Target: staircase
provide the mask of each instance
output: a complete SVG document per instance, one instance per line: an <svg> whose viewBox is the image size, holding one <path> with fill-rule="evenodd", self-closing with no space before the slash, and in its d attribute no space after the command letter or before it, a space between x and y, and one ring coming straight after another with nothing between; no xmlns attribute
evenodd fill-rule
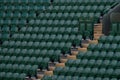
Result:
<svg viewBox="0 0 120 80"><path fill-rule="evenodd" d="M69 55L61 55L60 63L58 62L54 63L50 62L49 69L42 72L44 73L40 74L37 75L38 79L36 80L41 80L44 75L49 75L50 76L54 75L53 71L55 68L56 67L65 67L65 62L69 59L74 59L74 60L78 58L76 57L80 50L80 52L86 52L87 50L87 46L88 48L89 44L97 44L98 42L99 37L102 35L103 35L102 32L102 23L97 23L99 24L95 24L94 27L94 39L92 40L82 40L82 42L81 47L71 48L71 55L67 54Z"/></svg>

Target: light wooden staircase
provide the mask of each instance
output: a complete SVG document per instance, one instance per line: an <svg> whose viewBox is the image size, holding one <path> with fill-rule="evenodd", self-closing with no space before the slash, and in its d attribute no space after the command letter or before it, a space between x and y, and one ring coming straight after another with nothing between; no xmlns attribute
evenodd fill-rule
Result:
<svg viewBox="0 0 120 80"><path fill-rule="evenodd" d="M65 63L66 63L68 59L75 59L73 60L77 59L76 55L77 56L78 53L79 55L79 52L86 52L87 50L87 46L88 48L89 44L97 44L98 42L99 37L102 35L103 35L102 32L102 23L98 23L100 24L95 24L94 27L94 39L92 40L83 40L81 46L83 47L77 47L74 49L73 47L71 50L71 55L69 55L69 54L63 57L61 57L60 62L61 63L54 63L54 66L49 66L49 70L47 72L47 70L43 72L45 73L41 74L36 75L38 76L38 80L41 80L44 75L49 75L50 76L54 75L53 70L54 72L55 67L65 67Z"/></svg>

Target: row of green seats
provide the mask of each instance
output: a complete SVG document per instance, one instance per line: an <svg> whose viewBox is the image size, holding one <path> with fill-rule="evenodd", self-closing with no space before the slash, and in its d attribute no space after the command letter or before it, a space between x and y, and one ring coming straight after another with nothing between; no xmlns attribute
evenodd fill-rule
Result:
<svg viewBox="0 0 120 80"><path fill-rule="evenodd" d="M51 49L55 49L53 50L59 49L63 51L64 53L68 53L66 52L69 51L72 45L72 43L70 42L55 42L57 41L53 42L49 42L41 41L43 42L38 42L34 41L36 42L30 41L26 42L28 41L11 41L13 40L9 41L5 40L7 41L4 41L2 45L0 46L2 47L6 48L4 47L11 48L15 48L13 47L18 48L20 48L25 49L23 48L30 49L49 49L47 50Z"/></svg>
<svg viewBox="0 0 120 80"><path fill-rule="evenodd" d="M8 5L2 4L1 3L2 7L1 6L0 10L4 11L8 11L6 10L11 11L9 10L16 11L23 11L21 10L25 11L29 11L34 10L35 11L40 10L44 10L45 6L39 4L39 5L34 4L36 5L18 5L14 4L16 5L10 4Z"/></svg>
<svg viewBox="0 0 120 80"><path fill-rule="evenodd" d="M78 17L85 18L97 18L102 14L99 12L94 13L92 12L75 12L77 11L73 12L64 12L66 11L60 12L54 12L52 11L48 12L46 14L42 13L41 12L40 16L37 17L42 20L46 19L49 20L50 19L55 20L53 19L62 20L74 20L72 21L77 20L80 18ZM52 13L51 14L51 12L52 12Z"/></svg>
<svg viewBox="0 0 120 80"><path fill-rule="evenodd" d="M54 50L50 49L52 50L42 49L28 49L14 48L1 48L0 51L0 55L7 56L13 56L20 57L18 56L29 57L35 57L39 59L37 60L41 61L41 59L44 63L45 61L48 62L49 60L54 61L59 61L61 52L61 50ZM41 57L43 58L38 58L40 57ZM46 58L47 57L49 58Z"/></svg>
<svg viewBox="0 0 120 80"><path fill-rule="evenodd" d="M45 34L37 34L39 35L35 34L31 34L28 33L24 34L14 34L9 38L7 35L5 39L4 37L3 40L10 40L8 39L16 41L18 40L23 41L38 41L36 42L40 41L43 42L41 41L52 42L70 42L75 45L80 45L81 44L82 36L78 34L77 35L73 34L69 35L70 34L47 34L49 33Z"/></svg>
<svg viewBox="0 0 120 80"><path fill-rule="evenodd" d="M98 44L90 44L87 49L90 51L111 51L115 52L120 51L120 44L112 43L114 44L106 43L100 43Z"/></svg>
<svg viewBox="0 0 120 80"><path fill-rule="evenodd" d="M19 27L17 26L12 25L10 26L6 25L2 25L0 28L0 30L2 33L6 32L18 32L19 31ZM6 33L6 34L7 34L8 33Z"/></svg>
<svg viewBox="0 0 120 80"><path fill-rule="evenodd" d="M37 18L40 13L36 11L36 13L34 10L30 11L23 11L25 12L20 11L16 10L18 11L11 11L13 10L8 11L10 10L4 11L1 10L0 13L0 18L9 18L7 19L11 18L9 19L17 18L22 19L20 18L25 19L33 18L31 19L36 18Z"/></svg>
<svg viewBox="0 0 120 80"><path fill-rule="evenodd" d="M15 64L19 64L30 65L28 64L33 65L39 65L37 66L41 69L47 69L48 67L49 58L45 58L39 57L35 58L37 57L33 57L25 56L27 57L17 56L13 56L7 55L9 56L4 56L0 55L0 58L1 62L0 63L10 64L8 63Z"/></svg>
<svg viewBox="0 0 120 80"><path fill-rule="evenodd" d="M67 1L63 0L56 0L52 3L55 5L68 5L66 4L73 5L82 5L80 4L85 5L87 5L90 4L88 5L92 4L90 5L97 4L97 5L104 4L110 4L114 3L114 0L109 1L111 0L103 0L105 1L96 0L98 1L94 0L83 0L85 1L81 0L65 0ZM117 1L119 0L115 0Z"/></svg>
<svg viewBox="0 0 120 80"><path fill-rule="evenodd" d="M119 60L120 56L120 52L116 52L110 51L109 52L103 51L100 52L96 50L97 51L92 52L94 51L81 52L79 52L79 54L77 56L78 59L96 59L94 60L98 59L102 59L103 61L103 59L112 60Z"/></svg>
<svg viewBox="0 0 120 80"><path fill-rule="evenodd" d="M88 76L69 76L61 75L57 75L49 76L45 75L42 79L43 80L119 80L116 78L103 77L105 78L102 77L98 77L90 76L86 77Z"/></svg>
<svg viewBox="0 0 120 80"><path fill-rule="evenodd" d="M115 36L116 35L120 35L120 23L116 22L115 24L115 22L111 24L111 27L110 34Z"/></svg>
<svg viewBox="0 0 120 80"><path fill-rule="evenodd" d="M94 68L92 67L106 68L119 68L120 67L120 63L119 60L113 60L107 59L109 60L105 59L107 60L101 59L80 59L80 58L76 60L68 60L65 64L66 66L71 67L77 67L75 68L83 67L87 67Z"/></svg>
<svg viewBox="0 0 120 80"><path fill-rule="evenodd" d="M106 7L106 9L110 9L112 7L109 5L101 5L93 4L95 5L91 5L83 6L85 5L78 6L80 5L70 6L72 5L65 6L67 5L59 6L54 6L51 8L52 7L48 7L47 11L50 12L51 9L53 13L54 12L90 12L88 13L93 12L100 12L104 10Z"/></svg>
<svg viewBox="0 0 120 80"><path fill-rule="evenodd" d="M27 21L24 19L19 20L17 19L4 19L6 20L1 19L0 21L0 25L23 25L27 24Z"/></svg>
<svg viewBox="0 0 120 80"><path fill-rule="evenodd" d="M114 43L119 44L120 38L120 36L119 35L115 36L111 35L107 36L103 35L105 36L101 36L98 41L100 42L98 43L110 43L110 44Z"/></svg>
<svg viewBox="0 0 120 80"><path fill-rule="evenodd" d="M78 27L72 27L74 28L70 27L63 27L65 26L57 27L58 26L54 27L50 26L51 27L36 27L38 26L34 27L30 26L32 27L21 27L19 33L34 33L35 34L36 33L41 34L39 33L47 34L45 33L50 34L77 34L78 32ZM10 27L3 27L2 29L6 31L5 29L7 29L9 32L8 28Z"/></svg>
<svg viewBox="0 0 120 80"><path fill-rule="evenodd" d="M60 34L65 34L63 33L68 34L72 34L70 33L75 34L79 33L78 32L78 27L72 27L74 28L68 27L50 27L52 26L48 27L37 27L39 26L31 27L33 26L27 27L28 26L24 27L12 26L5 26L7 25L0 27L0 31L4 33L5 32L10 32L23 33L32 33L37 34L35 33L39 34L37 33L41 34L40 33L46 34L47 33L52 34L56 33L55 34L57 33L58 34L62 33Z"/></svg>
<svg viewBox="0 0 120 80"><path fill-rule="evenodd" d="M40 20L36 19L38 20L31 19L33 20L28 20L28 21L25 19L20 19L22 20L16 19L4 19L6 20L1 19L0 22L1 27L3 25L26 25L31 26L29 25L36 26L51 26L55 27L53 26L57 27L55 26L62 27L60 26L72 27L77 26L78 22L78 20L45 20L47 19L42 20L38 19Z"/></svg>
<svg viewBox="0 0 120 80"><path fill-rule="evenodd" d="M24 73L29 74L33 76L36 75L38 67L37 65L31 65L17 64L9 64L1 63L0 66L0 72L7 72L20 73Z"/></svg>
<svg viewBox="0 0 120 80"><path fill-rule="evenodd" d="M24 73L18 73L6 72L0 72L0 80L24 80L27 75Z"/></svg>
<svg viewBox="0 0 120 80"><path fill-rule="evenodd" d="M61 68L63 67L57 67L56 69L55 67L54 74L54 75L58 75L61 76L59 75L70 76L84 76L89 77L87 76L101 77L106 77L115 78L119 78L120 73L120 69L118 68L112 69L114 68L100 68L94 67L96 68L91 67L93 68L87 67L78 67L80 68L72 67L67 67Z"/></svg>

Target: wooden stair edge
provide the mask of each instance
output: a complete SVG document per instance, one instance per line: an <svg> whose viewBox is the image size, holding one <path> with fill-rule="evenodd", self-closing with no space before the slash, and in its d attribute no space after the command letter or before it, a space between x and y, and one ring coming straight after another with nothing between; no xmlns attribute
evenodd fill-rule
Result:
<svg viewBox="0 0 120 80"><path fill-rule="evenodd" d="M87 51L87 48L80 48L79 46L78 51L85 52Z"/></svg>
<svg viewBox="0 0 120 80"><path fill-rule="evenodd" d="M65 67L65 63L56 63L55 67Z"/></svg>
<svg viewBox="0 0 120 80"><path fill-rule="evenodd" d="M68 54L67 59L74 59L75 60L76 59L76 55L69 55Z"/></svg>
<svg viewBox="0 0 120 80"><path fill-rule="evenodd" d="M53 71L46 71L45 70L44 75L48 75L51 76L53 75Z"/></svg>

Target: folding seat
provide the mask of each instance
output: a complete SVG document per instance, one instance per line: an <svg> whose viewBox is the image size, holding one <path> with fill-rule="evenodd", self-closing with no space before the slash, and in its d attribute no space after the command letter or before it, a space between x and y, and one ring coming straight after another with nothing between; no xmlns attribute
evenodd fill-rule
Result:
<svg viewBox="0 0 120 80"><path fill-rule="evenodd" d="M100 59L96 60L96 61L94 65L96 67L100 66L101 64L102 66L102 61L103 60Z"/></svg>
<svg viewBox="0 0 120 80"><path fill-rule="evenodd" d="M31 37L29 39L33 41L36 40L37 42L37 34L31 34Z"/></svg>
<svg viewBox="0 0 120 80"><path fill-rule="evenodd" d="M3 26L2 28L2 32L9 32L10 31L10 27L8 26Z"/></svg>
<svg viewBox="0 0 120 80"><path fill-rule="evenodd" d="M112 60L109 65L110 68L115 68L116 64L117 66L118 61L116 60Z"/></svg>
<svg viewBox="0 0 120 80"><path fill-rule="evenodd" d="M94 12L94 17L95 19L93 20L97 20L100 16L100 12L96 12L95 14Z"/></svg>
<svg viewBox="0 0 120 80"><path fill-rule="evenodd" d="M75 12L78 11L80 10L78 10L79 6L75 5L76 6L73 6L71 11Z"/></svg>
<svg viewBox="0 0 120 80"><path fill-rule="evenodd" d="M95 48L96 44L90 44L87 49L90 50L94 51L92 50Z"/></svg>
<svg viewBox="0 0 120 80"><path fill-rule="evenodd" d="M11 64L6 64L5 68L4 66L5 72L14 72L11 70L15 70L11 68L14 66Z"/></svg>
<svg viewBox="0 0 120 80"><path fill-rule="evenodd" d="M100 5L97 9L99 12L103 11L105 7L104 5Z"/></svg>
<svg viewBox="0 0 120 80"><path fill-rule="evenodd" d="M34 27L33 30L33 32L38 33L39 31L39 27Z"/></svg>
<svg viewBox="0 0 120 80"><path fill-rule="evenodd" d="M57 79L58 80L65 80L65 79L64 75L60 75Z"/></svg>
<svg viewBox="0 0 120 80"><path fill-rule="evenodd" d="M43 32L47 29L44 27L40 27L40 31L38 32L43 33L45 33Z"/></svg>
<svg viewBox="0 0 120 80"><path fill-rule="evenodd" d="M73 65L74 60L70 60L72 59L68 60L66 60L68 61L64 64L69 67L74 66L76 65Z"/></svg>
<svg viewBox="0 0 120 80"><path fill-rule="evenodd" d="M13 63L17 63L16 62L17 57L15 56L11 56L9 60L7 61L13 64Z"/></svg>
<svg viewBox="0 0 120 80"><path fill-rule="evenodd" d="M120 36L115 36L113 42L114 43L119 43L120 37Z"/></svg>
<svg viewBox="0 0 120 80"><path fill-rule="evenodd" d="M119 78L120 73L120 69L115 69L112 76L116 78Z"/></svg>
<svg viewBox="0 0 120 80"><path fill-rule="evenodd" d="M56 36L55 34L51 34L49 37L49 41L53 42L55 40Z"/></svg>
<svg viewBox="0 0 120 80"><path fill-rule="evenodd" d="M74 74L72 74L76 71L76 67L71 67L68 71L66 75L70 76L74 76Z"/></svg>
<svg viewBox="0 0 120 80"><path fill-rule="evenodd" d="M104 68L100 68L97 73L97 76L100 77L104 76L106 72L106 69Z"/></svg>
<svg viewBox="0 0 120 80"><path fill-rule="evenodd" d="M85 69L84 67L84 72L82 72L83 77L84 76L88 76L91 72L91 68L90 67L86 67ZM90 80L91 80L91 79L90 78Z"/></svg>
<svg viewBox="0 0 120 80"><path fill-rule="evenodd" d="M46 33L51 33L52 31L52 27L47 27L46 29Z"/></svg>
<svg viewBox="0 0 120 80"><path fill-rule="evenodd" d="M73 78L71 76L67 76L66 75L65 80L71 80Z"/></svg>
<svg viewBox="0 0 120 80"><path fill-rule="evenodd" d="M114 70L111 68L110 68L106 70L106 74L105 75L106 77L110 77L113 73Z"/></svg>
<svg viewBox="0 0 120 80"><path fill-rule="evenodd" d="M116 49L118 45L113 43L113 45L112 43L109 49L111 49L108 51L116 51Z"/></svg>
<svg viewBox="0 0 120 80"><path fill-rule="evenodd" d="M91 8L90 4L89 6L88 4L85 8L85 9L86 12L90 12Z"/></svg>
<svg viewBox="0 0 120 80"><path fill-rule="evenodd" d="M110 35L107 37L106 38L106 43L112 43L114 36Z"/></svg>
<svg viewBox="0 0 120 80"><path fill-rule="evenodd" d="M72 8L72 6L66 6L66 7L65 11L68 12L70 12Z"/></svg>
<svg viewBox="0 0 120 80"><path fill-rule="evenodd" d="M66 6L62 5L64 6L59 6L59 10L63 12L64 11L65 11Z"/></svg>
<svg viewBox="0 0 120 80"><path fill-rule="evenodd" d="M18 58L17 56L16 62L20 64L20 62L21 64L23 59L24 61L24 57L20 56Z"/></svg>
<svg viewBox="0 0 120 80"><path fill-rule="evenodd" d="M78 59L83 59L85 57L87 53L83 52L79 52L79 54L77 56Z"/></svg>
<svg viewBox="0 0 120 80"><path fill-rule="evenodd" d="M80 52L79 56L81 53L81 58L85 58L92 59L93 57L92 56L93 52L92 54L92 51L89 51L85 52ZM94 56L95 55L93 55L93 56Z"/></svg>
<svg viewBox="0 0 120 80"><path fill-rule="evenodd" d="M27 56L28 54L27 53L27 49L22 49L20 52L21 56Z"/></svg>
<svg viewBox="0 0 120 80"><path fill-rule="evenodd" d="M22 59L21 62L23 64L30 64L31 60L31 58L29 57L23 57L23 61Z"/></svg>
<svg viewBox="0 0 120 80"><path fill-rule="evenodd" d="M98 8L98 6L97 5L93 5L93 7L91 4L91 9L89 9L93 12L95 12Z"/></svg>
<svg viewBox="0 0 120 80"><path fill-rule="evenodd" d="M97 57L100 59L102 59L106 58L107 54L107 52L105 51L101 51L100 55L99 53Z"/></svg>
<svg viewBox="0 0 120 80"><path fill-rule="evenodd" d="M68 40L69 36L68 34L64 34L62 37L62 40L60 40L66 42Z"/></svg>
<svg viewBox="0 0 120 80"><path fill-rule="evenodd" d="M61 67L56 67L53 72L55 75L60 75L60 73L58 72L62 71L63 68Z"/></svg>
<svg viewBox="0 0 120 80"><path fill-rule="evenodd" d="M102 63L101 67L108 67L110 63L110 60L104 60Z"/></svg>
<svg viewBox="0 0 120 80"><path fill-rule="evenodd" d="M72 34L78 34L78 28L74 28L73 27ZM72 22L73 22L73 21L72 20Z"/></svg>
<svg viewBox="0 0 120 80"><path fill-rule="evenodd" d="M41 41L42 40L44 35L42 34L38 34L37 37L37 39Z"/></svg>
<svg viewBox="0 0 120 80"><path fill-rule="evenodd" d="M103 43L98 43L100 44L97 44L94 48L95 51L100 51L103 45Z"/></svg>
<svg viewBox="0 0 120 80"><path fill-rule="evenodd" d="M105 43L107 38L107 36L100 36L99 40L97 40L101 43Z"/></svg>
<svg viewBox="0 0 120 80"><path fill-rule="evenodd" d="M59 72L60 75L64 75L68 76L67 73L68 75L68 71L70 68L69 67L65 67L60 71Z"/></svg>
<svg viewBox="0 0 120 80"><path fill-rule="evenodd" d="M108 78L103 78L103 80L111 80Z"/></svg>
<svg viewBox="0 0 120 80"><path fill-rule="evenodd" d="M85 10L85 6L81 6L83 5L79 6L80 11L84 11Z"/></svg>
<svg viewBox="0 0 120 80"><path fill-rule="evenodd" d="M53 61L59 61L60 59L61 50L55 50L53 56L51 57L55 60Z"/></svg>
<svg viewBox="0 0 120 80"><path fill-rule="evenodd" d="M6 78L5 79L13 80L12 79L12 75L14 75L10 72L9 72L7 73L6 74Z"/></svg>
<svg viewBox="0 0 120 80"><path fill-rule="evenodd" d="M23 73L18 76L19 80L21 80L25 79L26 75L27 74Z"/></svg>
<svg viewBox="0 0 120 80"><path fill-rule="evenodd" d="M102 46L101 51L106 51L110 48L110 44L108 43L106 43Z"/></svg>
<svg viewBox="0 0 120 80"><path fill-rule="evenodd" d="M92 58L91 61L90 59L87 65L87 66L92 67L94 66L95 62L94 58L93 60Z"/></svg>
<svg viewBox="0 0 120 80"><path fill-rule="evenodd" d="M56 37L56 41L61 41L62 39L62 34L57 34Z"/></svg>
<svg viewBox="0 0 120 80"><path fill-rule="evenodd" d="M4 72L0 72L0 78L1 80L5 79L6 73Z"/></svg>
<svg viewBox="0 0 120 80"><path fill-rule="evenodd" d="M50 34L49 36L49 34L45 34L43 38L43 40L48 41L49 39Z"/></svg>
<svg viewBox="0 0 120 80"><path fill-rule="evenodd" d="M44 50L40 50L39 55L43 57L46 57L46 55L48 51L47 49L42 49Z"/></svg>
<svg viewBox="0 0 120 80"><path fill-rule="evenodd" d="M117 78L113 78L110 80L117 80Z"/></svg>
<svg viewBox="0 0 120 80"><path fill-rule="evenodd" d="M78 76L74 76L73 78L72 76L72 80L78 80L79 79Z"/></svg>
<svg viewBox="0 0 120 80"><path fill-rule="evenodd" d="M20 75L19 73L13 73L12 78L12 80L17 80Z"/></svg>
<svg viewBox="0 0 120 80"><path fill-rule="evenodd" d="M85 67L87 65L88 61L88 59L82 59L80 63L80 66Z"/></svg>
<svg viewBox="0 0 120 80"><path fill-rule="evenodd" d="M100 77L96 77L95 80L102 80L102 78Z"/></svg>
<svg viewBox="0 0 120 80"><path fill-rule="evenodd" d="M41 69L47 69L48 67L48 63L50 59L48 58L44 58L41 63L40 66L41 67L43 68Z"/></svg>
<svg viewBox="0 0 120 80"><path fill-rule="evenodd" d="M3 40L8 40L10 38L10 34L6 33L2 33L4 34L1 34L0 38Z"/></svg>
<svg viewBox="0 0 120 80"><path fill-rule="evenodd" d="M86 76L82 76L78 79L83 80L87 80Z"/></svg>

